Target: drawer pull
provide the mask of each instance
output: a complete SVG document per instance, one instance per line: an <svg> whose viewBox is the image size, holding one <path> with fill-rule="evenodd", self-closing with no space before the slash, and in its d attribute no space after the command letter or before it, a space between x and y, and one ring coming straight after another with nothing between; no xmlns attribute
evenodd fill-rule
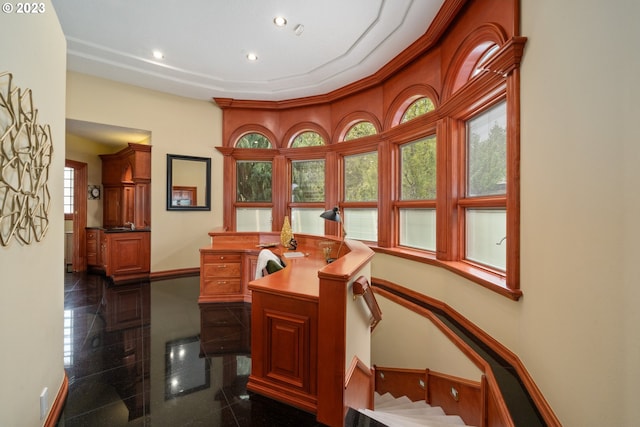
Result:
<svg viewBox="0 0 640 427"><path fill-rule="evenodd" d="M224 284L228 284L230 282L226 281L218 281L217 283L220 285Z"/></svg>

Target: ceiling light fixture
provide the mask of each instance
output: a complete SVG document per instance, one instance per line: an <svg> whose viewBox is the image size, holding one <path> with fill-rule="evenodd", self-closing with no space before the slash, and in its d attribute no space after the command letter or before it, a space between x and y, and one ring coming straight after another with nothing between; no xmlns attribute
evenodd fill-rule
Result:
<svg viewBox="0 0 640 427"><path fill-rule="evenodd" d="M164 55L161 51L157 50L154 50L153 52L153 56L154 58L159 60L164 59Z"/></svg>
<svg viewBox="0 0 640 427"><path fill-rule="evenodd" d="M278 27L282 27L286 26L287 22L286 18L285 18L281 16L276 16L273 21L276 26Z"/></svg>
<svg viewBox="0 0 640 427"><path fill-rule="evenodd" d="M304 30L304 26L302 24L298 24L294 29L294 32L296 36L300 36L303 32Z"/></svg>
<svg viewBox="0 0 640 427"><path fill-rule="evenodd" d="M258 58L256 54L254 53L248 53L246 56L249 61L256 61Z"/></svg>

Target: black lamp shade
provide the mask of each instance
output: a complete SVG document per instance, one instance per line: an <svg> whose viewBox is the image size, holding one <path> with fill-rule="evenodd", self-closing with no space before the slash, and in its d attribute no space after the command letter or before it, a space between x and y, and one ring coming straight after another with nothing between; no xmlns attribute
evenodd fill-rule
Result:
<svg viewBox="0 0 640 427"><path fill-rule="evenodd" d="M338 222L341 222L341 216L340 216L338 207L334 207L332 210L328 210L322 213L320 216L326 220Z"/></svg>

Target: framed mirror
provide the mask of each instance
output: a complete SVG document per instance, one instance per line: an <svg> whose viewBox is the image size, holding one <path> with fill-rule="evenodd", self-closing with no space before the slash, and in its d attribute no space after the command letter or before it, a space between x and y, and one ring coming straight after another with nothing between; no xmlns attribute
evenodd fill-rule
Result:
<svg viewBox="0 0 640 427"><path fill-rule="evenodd" d="M166 210L180 210L185 211L202 210L211 211L211 190L210 186L211 176L211 158L167 154L167 197Z"/></svg>

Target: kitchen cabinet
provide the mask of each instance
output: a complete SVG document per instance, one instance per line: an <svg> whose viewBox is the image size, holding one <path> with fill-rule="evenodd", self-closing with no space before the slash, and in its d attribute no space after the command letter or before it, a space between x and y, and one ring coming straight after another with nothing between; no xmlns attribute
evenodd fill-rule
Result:
<svg viewBox="0 0 640 427"><path fill-rule="evenodd" d="M102 183L104 188L103 211L103 227L113 227L123 226L129 223L133 223L137 229L148 229L151 225L150 187L151 183L151 146L140 144L129 143L127 147L117 153L100 155L102 162Z"/></svg>
<svg viewBox="0 0 640 427"><path fill-rule="evenodd" d="M101 272L110 277L116 282L125 280L147 278L150 271L150 231L144 231L114 230L94 228L88 228L86 233L87 265L90 270Z"/></svg>

